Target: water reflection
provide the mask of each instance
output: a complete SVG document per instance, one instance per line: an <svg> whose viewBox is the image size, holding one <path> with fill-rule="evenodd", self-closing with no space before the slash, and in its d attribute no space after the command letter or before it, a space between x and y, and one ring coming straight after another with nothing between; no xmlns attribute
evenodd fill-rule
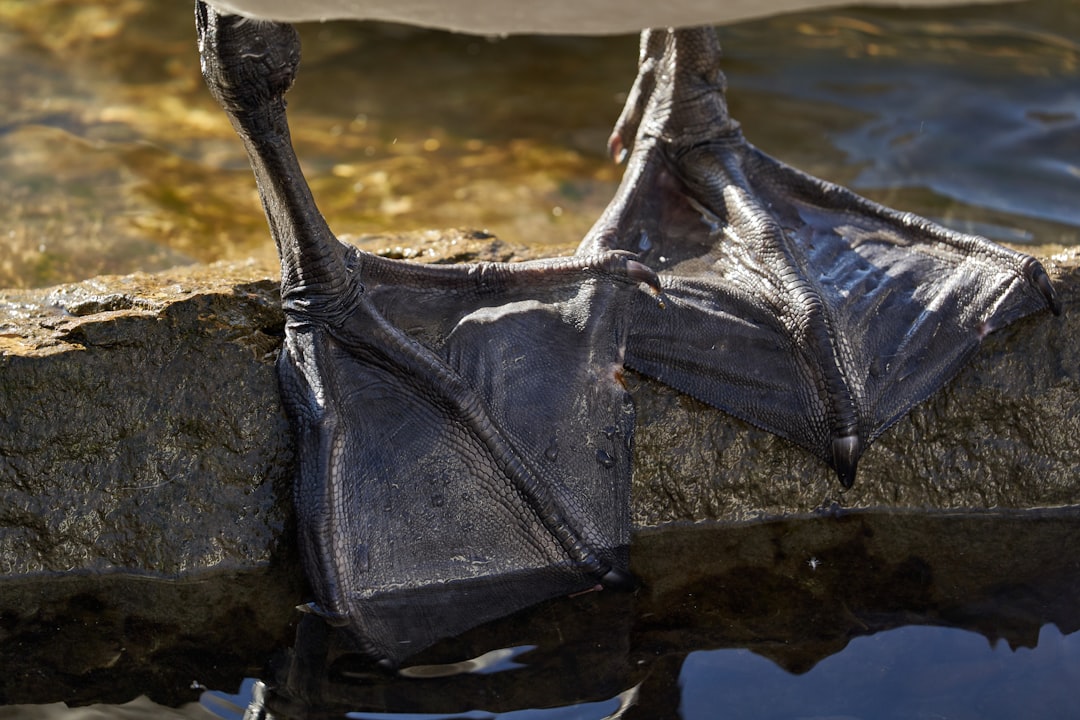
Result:
<svg viewBox="0 0 1080 720"><path fill-rule="evenodd" d="M723 650L691 653L682 665L679 681L681 687L680 716L686 720L717 718L718 708L723 708L723 718L764 720L772 718L872 718L879 719L937 718L964 719L1067 718L1076 714L1075 689L1080 679L1080 632L1066 636L1049 624L1043 627L1036 647L1011 649L1003 643L993 644L975 633L950 628L909 626L853 640L843 652L825 659L804 675L793 675L747 650Z"/></svg>
<svg viewBox="0 0 1080 720"><path fill-rule="evenodd" d="M1075 81L1080 20L1067 0L1035 0L1015 5L928 11L831 11L736 25L722 30L734 111L752 141L777 157L823 177L854 185L875 198L1011 242L1074 243L1080 230L1074 203L1080 152L1071 140L1079 116ZM450 226L481 228L548 253L572 249L609 199L620 173L603 155L605 140L635 72L635 38L513 38L496 40L381 25L333 23L304 27L305 62L290 104L296 144L324 212L339 232L368 233ZM200 82L189 4L125 0L99 0L92 5L64 0L0 1L0 56L8 69L0 95L0 206L0 286L41 286L105 273L163 269L180 263L254 257L274 267L274 256L241 146Z"/></svg>
<svg viewBox="0 0 1080 720"><path fill-rule="evenodd" d="M497 713L492 713L480 710L451 715L431 714L421 714L403 715L395 713L378 713L354 712L346 713L345 717L356 720L391 720L405 718L412 720L433 720L437 718L459 718L472 720L614 720L621 717L633 704L637 694L633 689L606 701L590 702L555 708L533 708Z"/></svg>
<svg viewBox="0 0 1080 720"><path fill-rule="evenodd" d="M1080 514L1075 510L962 514L845 513L816 518L731 525L703 525L642 532L635 538L631 563L643 586L634 593L595 593L552 601L438 644L415 658L409 671L391 675L354 652L347 639L314 616L292 611L303 598L296 561L283 558L262 572L206 574L175 582L128 576L72 576L5 580L0 583L0 694L0 716L66 720L70 717L150 717L158 702L191 717L192 702L201 701L204 716L268 718L416 717L595 718L714 717L718 706L730 717L1056 717L1069 717L1080 672L1080 559L1067 550L1080 546ZM63 704L121 703L71 711Z"/></svg>
<svg viewBox="0 0 1080 720"><path fill-rule="evenodd" d="M1047 549L1071 546L1080 531L1075 511L1061 515L941 516L854 514L836 518L650 532L634 544L634 567L645 587L634 595L602 594L551 603L438 645L415 660L425 671L388 675L351 651L344 639L312 617L301 621L293 647L270 666L251 698L254 716L272 718L414 718L447 717L550 718L657 717L712 718L722 706L725 717L1067 717L1080 673L1080 620L1074 600L1080 590L1080 563L1073 557L1053 559ZM514 657L495 672L476 671L488 662L460 663L461 658ZM526 640L530 645L512 648L504 643Z"/></svg>
<svg viewBox="0 0 1080 720"><path fill-rule="evenodd" d="M1080 679L1080 632L1064 636L1054 625L1045 625L1034 648L1011 648L968 631L942 627L908 626L853 640L844 651L826 659L804 674L793 674L747 649L692 651L682 663L678 677L679 700L676 714L684 720L802 718L871 718L879 720L918 718L978 719L1067 718L1075 713L1075 688ZM480 709L457 713L344 712L340 716L362 720L423 720L442 718L518 720L604 720L633 716L640 688L636 686L610 699L556 707L490 712ZM240 706L231 702L228 710L217 695L208 693L201 703L225 720L241 720ZM233 701L248 700L248 718L264 710L249 680Z"/></svg>

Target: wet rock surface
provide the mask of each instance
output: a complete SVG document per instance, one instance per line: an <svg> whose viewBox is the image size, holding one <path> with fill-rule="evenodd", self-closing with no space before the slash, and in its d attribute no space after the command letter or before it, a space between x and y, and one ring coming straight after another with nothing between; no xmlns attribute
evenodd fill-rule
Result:
<svg viewBox="0 0 1080 720"><path fill-rule="evenodd" d="M4 295L0 365L0 572L7 575L42 571L128 569L168 574L225 564L265 561L283 533L289 517L287 493L293 453L287 439L287 421L277 402L273 363L283 328L274 284L255 268L213 266L157 275L99 279L39 292Z"/></svg>
<svg viewBox="0 0 1080 720"><path fill-rule="evenodd" d="M79 570L131 570L162 575L264 564L290 543L292 443L278 398L274 365L284 326L272 269L259 264L216 264L145 275L106 277L46 290L0 292L0 575ZM631 377L638 413L634 483L634 519L641 528L681 521L736 520L846 508L980 509L1074 505L1080 503L1080 381L1075 305L1080 289L1080 252L1072 250L1045 260L1066 308L1063 317L1037 316L993 335L954 382L887 432L865 456L855 488L843 494L828 468L796 447L643 378ZM504 260L524 255L484 234L455 232L369 239L386 254L432 261Z"/></svg>

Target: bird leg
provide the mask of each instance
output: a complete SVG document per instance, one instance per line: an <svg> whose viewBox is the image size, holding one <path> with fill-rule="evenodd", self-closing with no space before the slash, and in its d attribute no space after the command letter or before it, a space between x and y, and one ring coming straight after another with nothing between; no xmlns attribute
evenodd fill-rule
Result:
<svg viewBox="0 0 1080 720"><path fill-rule="evenodd" d="M587 255L603 249L627 249L660 273L667 301L665 310L638 299L626 356L628 366L806 448L831 466L844 486L851 487L860 455L884 430L951 379L990 331L1046 308L1060 312L1044 268L1035 259L978 237L951 232L913 214L894 211L778 162L749 144L727 110L719 44L712 28L645 31L642 36L639 73L608 146L616 160L627 159L627 171L614 199L578 250Z"/></svg>
<svg viewBox="0 0 1080 720"><path fill-rule="evenodd" d="M632 404L620 377L627 330L624 299L644 284L660 289L655 274L624 251L601 250L592 255L510 264L489 263L435 267L379 258L337 241L317 209L290 143L284 97L299 64L299 38L291 26L221 15L199 2L196 17L204 78L245 144L281 262L285 341L278 367L283 402L297 434L299 471L294 488L302 562L317 600L313 608L332 622L347 626L365 651L392 664L441 638L547 599L597 586L632 585L628 570L630 457L634 420Z"/></svg>

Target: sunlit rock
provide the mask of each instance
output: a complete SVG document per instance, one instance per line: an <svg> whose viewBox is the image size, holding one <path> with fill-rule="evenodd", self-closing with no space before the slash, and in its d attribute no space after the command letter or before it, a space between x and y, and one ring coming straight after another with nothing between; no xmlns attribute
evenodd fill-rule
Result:
<svg viewBox="0 0 1080 720"><path fill-rule="evenodd" d="M133 570L165 575L265 563L290 549L292 443L278 399L274 370L283 323L273 271L257 264L215 264L146 275L101 278L53 288L0 294L0 575L76 570ZM638 407L633 512L638 527L707 519L725 521L861 507L936 509L1027 508L1080 503L1080 397L1074 304L1080 284L1080 252L1074 250L1044 259L1066 308L1063 318L1026 321L995 336L951 385L889 430L864 458L857 486L843 493L827 467L794 446L642 378L627 374ZM450 232L361 239L366 248L431 262L521 259L519 251L481 233Z"/></svg>

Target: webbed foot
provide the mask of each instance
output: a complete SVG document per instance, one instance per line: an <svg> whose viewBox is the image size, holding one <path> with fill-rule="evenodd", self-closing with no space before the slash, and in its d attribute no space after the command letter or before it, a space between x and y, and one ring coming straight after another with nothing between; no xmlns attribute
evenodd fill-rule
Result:
<svg viewBox="0 0 1080 720"><path fill-rule="evenodd" d="M806 448L833 467L845 488L853 484L860 455L884 430L953 377L988 332L1041 309L1059 310L1050 281L1038 261L980 238L952 232L911 214L896 212L780 163L751 146L728 114L717 38L710 28L643 32L639 74L608 146L616 159L628 159L626 175L614 200L582 244L579 253L619 247L636 253L661 274L667 301L664 311L647 301L639 302L627 349L628 366Z"/></svg>
<svg viewBox="0 0 1080 720"><path fill-rule="evenodd" d="M374 257L336 240L317 209L290 143L284 98L300 59L296 33L288 26L222 17L200 2L196 11L204 76L246 145L281 262L286 338L278 366L283 403L297 433L299 473L294 489L302 561L322 615L335 623L346 622L363 650L391 665L437 640L549 598L597 586L628 586L630 464L634 413L621 377L626 336L625 300L643 284L659 292L657 274L625 251L602 249L590 255L513 264L426 266Z"/></svg>

